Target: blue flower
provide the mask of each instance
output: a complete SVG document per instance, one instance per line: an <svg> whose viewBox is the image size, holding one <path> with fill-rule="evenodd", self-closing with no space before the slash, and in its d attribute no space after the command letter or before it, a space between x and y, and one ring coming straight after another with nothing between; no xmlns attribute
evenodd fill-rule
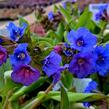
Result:
<svg viewBox="0 0 109 109"><path fill-rule="evenodd" d="M67 6L65 5L67 5L66 2L63 2L62 5L65 10Z"/></svg>
<svg viewBox="0 0 109 109"><path fill-rule="evenodd" d="M61 73L59 69L53 76L53 84L55 84L59 81L61 77Z"/></svg>
<svg viewBox="0 0 109 109"><path fill-rule="evenodd" d="M13 71L11 75L12 80L17 83L20 83L26 86L30 85L34 82L38 80L40 76L40 72L36 69L32 68L31 66L22 64L23 65L16 66Z"/></svg>
<svg viewBox="0 0 109 109"><path fill-rule="evenodd" d="M72 0L73 3L77 2L77 0Z"/></svg>
<svg viewBox="0 0 109 109"><path fill-rule="evenodd" d="M0 67L5 61L6 63L7 57L7 51L4 47L0 45Z"/></svg>
<svg viewBox="0 0 109 109"><path fill-rule="evenodd" d="M93 49L93 46L95 46L97 42L97 39L95 35L94 35L85 28L84 27L80 27L82 28L79 28L76 32L73 30L70 31L67 36L68 42L70 43L71 47L77 50L82 51L86 51L84 52L89 51Z"/></svg>
<svg viewBox="0 0 109 109"><path fill-rule="evenodd" d="M98 85L95 81L90 81L92 82L89 82L88 86L85 88L84 93L90 93L95 90L96 90Z"/></svg>
<svg viewBox="0 0 109 109"><path fill-rule="evenodd" d="M95 69L94 66L95 68L95 58L93 54L91 53L79 53L75 55L74 56L72 60L69 65L69 71L73 74L74 74L79 78L83 78L89 75L90 74L94 73Z"/></svg>
<svg viewBox="0 0 109 109"><path fill-rule="evenodd" d="M54 18L54 15L52 11L51 10L48 14L48 18L51 22Z"/></svg>
<svg viewBox="0 0 109 109"><path fill-rule="evenodd" d="M101 46L97 46L94 51L94 52L96 55L96 69L98 73L102 76L106 76L108 72L109 68L109 45L108 43L105 47Z"/></svg>
<svg viewBox="0 0 109 109"><path fill-rule="evenodd" d="M62 61L62 59L60 55L54 51L53 51L44 59L43 64L42 70L45 72L48 77L52 76L53 78L53 83L55 84L60 78L61 73L60 75L61 72L64 68L60 66L60 65Z"/></svg>
<svg viewBox="0 0 109 109"><path fill-rule="evenodd" d="M10 60L12 65L14 66L20 64L29 64L31 60L31 59L27 51L27 48L28 44L27 43L23 43L21 44L20 44L16 47L18 48L15 48L14 52L11 56L10 54Z"/></svg>
<svg viewBox="0 0 109 109"><path fill-rule="evenodd" d="M8 30L10 35L10 39L13 41L17 41L16 42L20 40L23 36L25 32L27 25L26 23L23 23L22 27L19 27L14 24L15 23L10 22L8 26L7 27Z"/></svg>
<svg viewBox="0 0 109 109"><path fill-rule="evenodd" d="M0 46L2 44L3 40L4 39L0 38Z"/></svg>
<svg viewBox="0 0 109 109"><path fill-rule="evenodd" d="M62 61L62 59L60 55L54 51L53 51L44 59L43 64L43 68L42 66L43 71L47 74L48 77L54 74L58 71L59 68L60 70L60 65Z"/></svg>
<svg viewBox="0 0 109 109"><path fill-rule="evenodd" d="M70 57L68 56L73 56L74 52L74 50L75 49L71 48L71 46L66 43L65 43L63 48L63 52L66 56Z"/></svg>
<svg viewBox="0 0 109 109"><path fill-rule="evenodd" d="M97 90L97 88L98 84L94 81L91 81L86 88L85 87L84 93L91 93L95 90ZM90 103L89 102L85 102L82 104L86 107L90 107Z"/></svg>
<svg viewBox="0 0 109 109"><path fill-rule="evenodd" d="M95 19L96 21L101 20L103 16L102 17L103 13L102 11L99 12L95 14Z"/></svg>
<svg viewBox="0 0 109 109"><path fill-rule="evenodd" d="M105 19L106 15L107 17L107 11L106 13L108 5L107 3L105 6L101 6L98 13L95 14L95 20L98 20Z"/></svg>

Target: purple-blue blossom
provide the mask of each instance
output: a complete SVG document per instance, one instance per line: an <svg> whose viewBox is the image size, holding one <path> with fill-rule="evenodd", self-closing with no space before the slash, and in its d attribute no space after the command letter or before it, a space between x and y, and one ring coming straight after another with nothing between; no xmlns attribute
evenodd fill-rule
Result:
<svg viewBox="0 0 109 109"><path fill-rule="evenodd" d="M1 39L0 37L0 46L3 41L2 37Z"/></svg>
<svg viewBox="0 0 109 109"><path fill-rule="evenodd" d="M93 34L87 29L83 27L81 27L76 31L72 30L68 33L67 38L68 42L70 43L71 47L79 51L84 51L82 52L86 51L84 52L91 51L96 44L97 42L97 37Z"/></svg>
<svg viewBox="0 0 109 109"><path fill-rule="evenodd" d="M54 18L54 15L52 11L51 10L48 14L48 18L51 22Z"/></svg>
<svg viewBox="0 0 109 109"><path fill-rule="evenodd" d="M96 13L95 16L95 20L99 20L104 19L107 17L107 10L108 4L104 5L106 6L101 6L99 10L100 11Z"/></svg>
<svg viewBox="0 0 109 109"><path fill-rule="evenodd" d="M102 45L96 47L94 51L94 52L96 56L96 71L100 74L98 75L105 76L106 76L109 70L109 44L107 44L107 45L103 47L104 46L100 46Z"/></svg>
<svg viewBox="0 0 109 109"><path fill-rule="evenodd" d="M88 86L85 88L84 93L90 93L95 90L97 90L97 88L98 84L94 81L90 81L92 82L89 82Z"/></svg>
<svg viewBox="0 0 109 109"><path fill-rule="evenodd" d="M73 56L73 58L70 63L69 66L69 71L73 74L77 76L79 78L84 78L88 76L90 74L94 73L95 69L95 58L93 54L91 53L87 53L89 52L85 53L79 53Z"/></svg>
<svg viewBox="0 0 109 109"><path fill-rule="evenodd" d="M43 61L43 65L42 69L46 74L48 77L52 76L53 77L53 81L54 85L57 81L59 81L61 76L61 72L67 68L67 65L63 66L61 66L62 60L61 56L57 53L54 51L52 51Z"/></svg>
<svg viewBox="0 0 109 109"><path fill-rule="evenodd" d="M4 63L5 63L7 59L7 54L8 56L7 51L4 47L0 45L0 66Z"/></svg>
<svg viewBox="0 0 109 109"><path fill-rule="evenodd" d="M34 82L38 80L40 76L40 74L39 70L35 69L28 65L22 64L23 65L19 65L15 67L11 75L12 80L17 83L20 83L26 86L30 85Z"/></svg>
<svg viewBox="0 0 109 109"><path fill-rule="evenodd" d="M62 5L65 10L67 6L67 3L65 2L63 2Z"/></svg>
<svg viewBox="0 0 109 109"><path fill-rule="evenodd" d="M60 55L54 51L52 51L43 61L43 67L42 68L44 72L45 72L48 77L49 77L54 74L58 71L59 68L60 70L60 65L62 61L62 59Z"/></svg>
<svg viewBox="0 0 109 109"><path fill-rule="evenodd" d="M10 54L10 61L13 66L15 66L19 64L29 64L31 60L31 58L28 53L27 49L28 45L27 43L21 43L23 44L19 44L14 50L14 52L11 56Z"/></svg>
<svg viewBox="0 0 109 109"><path fill-rule="evenodd" d="M27 27L27 24L25 23L22 24L22 27L19 27L17 26L12 22L11 21L7 27L8 30L10 35L9 38L13 41L14 41L18 42L23 36Z"/></svg>
<svg viewBox="0 0 109 109"><path fill-rule="evenodd" d="M70 0L74 3L78 1L76 0Z"/></svg>

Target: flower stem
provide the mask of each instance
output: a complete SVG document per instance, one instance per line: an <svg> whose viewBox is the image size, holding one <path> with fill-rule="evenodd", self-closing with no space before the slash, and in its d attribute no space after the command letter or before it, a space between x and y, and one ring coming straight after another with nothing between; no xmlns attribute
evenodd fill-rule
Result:
<svg viewBox="0 0 109 109"><path fill-rule="evenodd" d="M41 99L36 99L38 100L34 103L35 104L31 106L30 109L37 109L37 108L45 97L46 97L46 94L50 93L48 92L52 90L53 84L52 84L45 90L45 94L41 97L39 98Z"/></svg>
<svg viewBox="0 0 109 109"><path fill-rule="evenodd" d="M6 98L6 99L2 108L3 109L12 109L10 102L8 100L11 94L12 94L12 90L10 90L7 95Z"/></svg>
<svg viewBox="0 0 109 109"><path fill-rule="evenodd" d="M43 92L46 93L38 97L31 102L23 108L21 109L37 109L37 108L41 103L49 92L51 91L53 86L55 85L53 84L52 84Z"/></svg>

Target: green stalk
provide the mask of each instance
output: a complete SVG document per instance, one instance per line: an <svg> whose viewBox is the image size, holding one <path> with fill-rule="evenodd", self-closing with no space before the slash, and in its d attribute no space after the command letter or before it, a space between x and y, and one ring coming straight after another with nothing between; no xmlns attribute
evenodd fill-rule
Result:
<svg viewBox="0 0 109 109"><path fill-rule="evenodd" d="M35 99L24 107L20 109L38 109L33 107L35 105L36 108L39 104L40 106L40 104L42 101L46 96L46 94L44 94Z"/></svg>
<svg viewBox="0 0 109 109"><path fill-rule="evenodd" d="M51 84L44 92L43 95L38 96L38 97L24 107L21 109L37 109L37 108L46 97L46 96L51 90L54 85L55 84Z"/></svg>

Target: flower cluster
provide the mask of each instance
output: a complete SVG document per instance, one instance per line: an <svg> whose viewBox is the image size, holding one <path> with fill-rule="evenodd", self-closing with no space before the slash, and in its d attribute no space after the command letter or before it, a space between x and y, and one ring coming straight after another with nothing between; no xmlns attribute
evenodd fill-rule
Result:
<svg viewBox="0 0 109 109"><path fill-rule="evenodd" d="M29 54L27 49L28 45L27 43L22 43L18 44L16 43L17 46L15 48L13 52L13 54L9 55L10 60L13 70L12 74L11 72L11 77L14 82L23 84L23 85L27 86L38 80L40 76L40 74L39 70L33 68L29 65L31 61L31 58ZM13 23L12 22L10 23L9 24L7 28L9 31L10 35L10 39L13 41L18 42L23 36L25 32L27 25L28 24L23 23L22 27L18 27ZM5 48L0 45L0 65L2 65L5 61L6 63L7 56L7 52Z"/></svg>
<svg viewBox="0 0 109 109"><path fill-rule="evenodd" d="M68 43L66 43L62 46L64 47L56 46L54 49L43 61L43 65L42 69L46 74L49 77L53 76L53 82L54 84L58 82L56 81L59 81L61 77L61 72L67 68L68 68L69 72L70 72L79 78L84 78L93 73L98 72L101 76L105 76L108 72L109 64L108 65L109 59L109 46L108 44L104 47L100 45L101 46L97 46L97 37L84 27L82 27L77 30L78 31L71 30L67 35L67 39ZM29 85L38 79L40 75L40 72L36 69L33 68L29 65L31 61L31 58L29 54L27 49L28 45L27 43L20 43L22 44L18 44L14 51L12 55L10 55L10 61L13 67L13 71L11 76L14 81L18 83L22 83L24 85ZM26 26L22 27L22 29L15 26L15 25L11 23L8 25L13 25L11 26L12 27L8 26L11 34L10 33L10 38L15 41L18 39L18 34L15 33L19 33L21 39L25 31ZM7 57L7 53L5 49L1 45L1 53L0 51L1 56L0 57L1 61L1 65L6 61ZM59 51L63 51L63 52L67 57L71 57L71 59L69 63L65 63L65 65L64 66L60 66L62 65L62 59L61 55L58 54L62 53Z"/></svg>
<svg viewBox="0 0 109 109"><path fill-rule="evenodd" d="M109 67L109 63L108 65L109 59L109 45L107 44L106 43L105 47L101 45L98 46L97 43L97 37L94 35L89 31L85 28L81 27L83 28L79 28L76 32L73 30L70 31L67 36L68 41L70 44L71 48L75 49L76 51L77 49L77 53L72 56L72 59L69 65L69 70L71 73L76 75L77 77L82 78L86 77L90 74L97 72L102 76L104 76L108 73Z"/></svg>
<svg viewBox="0 0 109 109"><path fill-rule="evenodd" d="M59 106L60 104L59 102L55 102L57 108L66 106L66 109L70 107L72 100L73 104L77 102L82 102L85 107L88 108L92 105L95 105L99 103L103 102L103 107L106 103L107 106L107 100L104 99L108 96L103 94L109 94L109 88L107 88L109 81L108 79L109 75L109 46L108 29L107 31L109 17L107 11L106 12L107 5L100 9L100 12L96 14L96 20L100 20L104 19L106 20L95 23L92 21L91 14L87 9L82 12L78 10L78 5L76 3L77 0L67 0L63 2L62 6L56 7L55 12L50 11L47 18L47 14L41 14L38 12L35 13L38 20L35 24L29 25L25 19L20 19L20 24L18 26L11 22L9 24L7 27L8 32L7 37L0 36L0 63L1 71L4 71L1 76L1 80L2 82L1 87L4 87L0 91L4 101L8 101L12 102L13 101L20 102L18 107L22 107L23 109L29 106L32 109L33 107L46 108L50 107L53 108L51 104L53 99L46 99L53 96L55 100L60 101L56 97L61 97L61 101L61 105L63 101L63 106ZM39 34L33 33L32 29L36 30L30 26L36 25L39 30L39 24L46 30L46 34L41 38ZM8 97L10 98L5 100L7 95L3 92L10 92L11 88L17 89L12 91L12 94ZM5 67L9 66L10 71L6 71ZM68 102L71 102L68 106L64 103ZM36 100L33 99L36 95L40 95L36 97ZM49 107L48 100L51 102ZM3 106L5 106L5 102L3 102ZM44 93L40 93L41 90ZM75 99L73 98L78 97ZM3 90L6 89L6 91ZM64 99L65 97L66 101Z"/></svg>
<svg viewBox="0 0 109 109"><path fill-rule="evenodd" d="M99 75L103 76L107 75L107 74L109 70L109 63L108 65L109 59L109 44L104 45L106 46L99 45L98 47L97 42L97 37L93 34L87 29L83 27L81 27L75 31L73 30L69 31L67 35L67 42L63 44L63 47L60 47L60 45L55 46L53 51L43 60L43 64L42 69L46 74L49 77L53 76L53 83L55 84L61 77L61 72L67 68L72 74L79 78L84 78L91 74L96 72L100 74ZM30 84L38 79L40 74L38 70L37 69L33 69L30 65L27 64L31 64L31 58L28 52L28 44L26 43L21 43L17 45L17 46L14 50L13 54L8 57L10 57L10 61L13 67L12 78L15 82L21 83L25 85L29 85ZM17 33L16 35L17 31L22 38L23 33L24 34L26 26L22 27L22 29L18 27L16 27L13 23L8 24L13 26L8 26L11 34L10 38L15 38L12 40L16 41L18 35ZM5 49L1 45L0 47L1 51L0 52L0 61L1 59L0 65L1 65L6 61L7 57L7 53ZM70 57L70 61L63 66L62 65L62 60L61 53L63 53L66 57ZM24 81L22 80L23 78L24 80Z"/></svg>
<svg viewBox="0 0 109 109"><path fill-rule="evenodd" d="M95 57L93 53L92 54L95 44L96 46L97 40L96 36L91 33L90 31L85 28L81 27L82 28L79 28L76 32L73 30L70 31L67 36L68 43L69 43L71 48L77 51L77 53L75 54L73 54L71 62L69 64L69 68L68 68L71 73L76 75L78 78L82 78L86 77L90 74L94 73L95 71Z"/></svg>
<svg viewBox="0 0 109 109"><path fill-rule="evenodd" d="M70 64L65 68L68 68L69 72L70 72L74 75L79 78L84 78L91 74L95 73L99 73L99 75L103 76L107 75L109 68L109 63L108 65L109 59L109 46L108 44L104 46L100 45L98 47L97 42L97 37L88 30L86 28L82 27L76 31L72 30L68 33L67 38L68 43L65 43L63 48L63 52L68 58L70 55L71 59L70 63L66 63L66 64ZM46 57L43 64L44 64L42 70L46 73L48 77L53 76L58 74L59 79L60 77L60 65L62 61L61 57L58 53L60 52L57 52L54 50Z"/></svg>
<svg viewBox="0 0 109 109"><path fill-rule="evenodd" d="M10 54L10 60L13 67L13 71L11 75L13 81L17 82L18 83L22 83L23 85L27 85L26 86L31 84L37 80L38 80L38 79L40 76L40 72L36 69L32 68L29 64L28 66L29 62L30 64L31 58L28 53L27 50L27 48L28 44L26 43L21 43L23 44L19 44L14 50L14 52L11 56Z"/></svg>

